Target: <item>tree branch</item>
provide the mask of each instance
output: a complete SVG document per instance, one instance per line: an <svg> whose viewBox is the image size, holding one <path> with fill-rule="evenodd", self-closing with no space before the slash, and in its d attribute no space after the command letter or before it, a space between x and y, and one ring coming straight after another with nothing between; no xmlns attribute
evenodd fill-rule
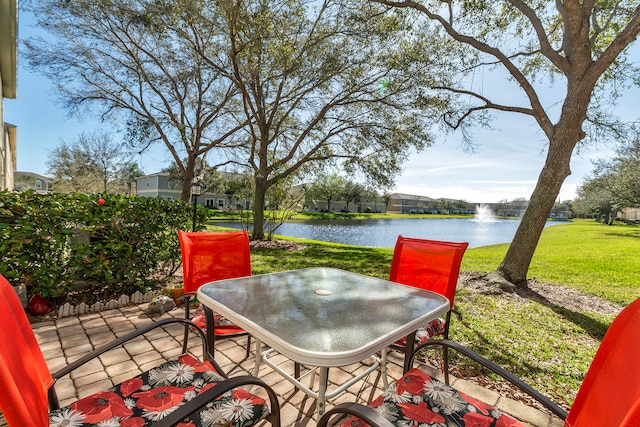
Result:
<svg viewBox="0 0 640 427"><path fill-rule="evenodd" d="M401 8L410 8L422 12L431 20L439 23L442 28L455 40L462 43L470 46L479 51L495 57L508 71L524 91L530 102L532 115L538 123L547 136L550 137L553 133L554 126L541 103L536 91L526 77L514 63L499 49L491 46L473 37L459 33L450 23L441 16L433 12L425 6L412 0L404 0L400 1L390 0L372 0L375 2L389 6ZM516 6L520 5L524 10L528 9L520 0L508 0ZM557 59L557 53L551 49L550 55ZM544 36L544 41L550 50L550 46ZM533 13L530 9L527 13ZM528 17L531 23L532 17ZM541 27L541 25L538 21L537 25Z"/></svg>

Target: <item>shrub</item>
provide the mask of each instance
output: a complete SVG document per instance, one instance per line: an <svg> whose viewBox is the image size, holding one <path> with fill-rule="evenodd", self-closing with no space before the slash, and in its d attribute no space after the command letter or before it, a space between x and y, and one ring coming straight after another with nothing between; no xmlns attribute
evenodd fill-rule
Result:
<svg viewBox="0 0 640 427"><path fill-rule="evenodd" d="M67 270L68 239L72 232L70 223L65 214L68 203L63 197L42 197L32 191L21 193L14 193L3 191L0 195L0 251L4 260L0 265L0 271L13 285L27 284L31 293L40 292L45 296L55 296L61 292L65 292L70 286L69 276Z"/></svg>
<svg viewBox="0 0 640 427"><path fill-rule="evenodd" d="M179 267L180 254L177 229L191 230L192 207L185 203L160 199L115 195L58 194L40 195L32 191L17 193L2 191L0 195L0 250L5 261L0 266L0 271L13 285L26 284L30 294L38 292L43 296L58 297L81 285L90 287L95 295L107 293L112 296L146 290L166 283L166 279ZM206 212L198 212L201 219Z"/></svg>

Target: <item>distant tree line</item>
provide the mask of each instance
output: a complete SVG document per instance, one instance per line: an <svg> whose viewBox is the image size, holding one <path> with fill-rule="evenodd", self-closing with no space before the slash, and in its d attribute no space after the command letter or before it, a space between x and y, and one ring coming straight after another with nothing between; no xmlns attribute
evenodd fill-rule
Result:
<svg viewBox="0 0 640 427"><path fill-rule="evenodd" d="M349 213L351 204L357 212L363 212L363 206L380 203L381 207L387 207L390 201L390 197L388 193L379 194L377 190L364 184L347 179L336 173L318 176L306 189L307 200L312 200L311 205L306 206L307 209L314 210L313 201L317 199L327 202L326 211L332 211L331 202L338 201L344 202L344 211Z"/></svg>

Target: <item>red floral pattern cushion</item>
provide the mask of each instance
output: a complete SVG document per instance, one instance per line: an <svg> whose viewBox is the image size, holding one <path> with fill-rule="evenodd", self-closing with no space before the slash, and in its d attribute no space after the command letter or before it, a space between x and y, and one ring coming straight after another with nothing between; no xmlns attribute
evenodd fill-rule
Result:
<svg viewBox="0 0 640 427"><path fill-rule="evenodd" d="M66 407L54 411L49 415L50 427L86 427L90 426L109 427L142 427L150 425L169 414L185 403L224 379L212 369L210 365L199 361L189 355L182 355L177 359L163 364L159 367L143 373L104 392L97 393L79 400ZM242 427L252 425L268 415L269 411L266 401L240 388L232 390L206 406L198 413L192 414L186 422L180 423L177 427L192 427L220 425Z"/></svg>
<svg viewBox="0 0 640 427"><path fill-rule="evenodd" d="M436 336L440 335L444 332L446 321L440 318L437 318L429 323L428 325L418 328L415 337L415 344L416 346L421 344Z"/></svg>
<svg viewBox="0 0 640 427"><path fill-rule="evenodd" d="M412 369L371 404L379 413L396 426L497 427L525 427L525 425L493 408L458 391L418 369ZM369 425L355 417L350 417L341 423L340 427L364 427Z"/></svg>
<svg viewBox="0 0 640 427"><path fill-rule="evenodd" d="M428 324L417 329L414 341L414 346L417 346L427 341L432 338L442 334L444 332L446 321L441 318L437 318ZM405 337L395 343L396 345L403 346L405 345Z"/></svg>
<svg viewBox="0 0 640 427"><path fill-rule="evenodd" d="M226 318L220 314L214 313L214 328L237 328L237 326ZM206 320L204 311L200 305L191 320L202 329L206 331Z"/></svg>

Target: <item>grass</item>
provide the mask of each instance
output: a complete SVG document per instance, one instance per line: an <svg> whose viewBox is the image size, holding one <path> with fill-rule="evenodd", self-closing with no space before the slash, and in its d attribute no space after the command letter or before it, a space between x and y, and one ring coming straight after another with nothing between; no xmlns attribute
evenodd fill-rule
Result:
<svg viewBox="0 0 640 427"><path fill-rule="evenodd" d="M638 257L640 253L640 226L620 224L608 226L589 220L576 220L571 223L549 227L544 230L530 267L529 276L545 282L558 283L605 299L625 306L639 296L638 285L640 283L640 269L638 269ZM462 270L471 270L488 271L494 269L501 261L508 248L507 244L468 249L462 264Z"/></svg>
<svg viewBox="0 0 640 427"><path fill-rule="evenodd" d="M596 313L588 308L576 310L515 295L485 295L459 286L455 303L456 313L452 319L451 338L468 346L510 370L565 407L569 407L605 332L614 316ZM590 221L577 220L573 222L545 229L531 264L529 276L541 281L569 287L625 306L640 295L640 271L637 267L637 260L640 253L640 226L619 224L607 226ZM252 250L252 262L254 274L258 274L312 266L331 266L382 278L388 277L393 250L353 246L282 237L286 240L302 242L307 245L305 249L295 251L261 248ZM499 264L507 250L507 244L468 249L462 262L462 271L491 271ZM479 371L478 367L456 360L456 366L463 371Z"/></svg>

